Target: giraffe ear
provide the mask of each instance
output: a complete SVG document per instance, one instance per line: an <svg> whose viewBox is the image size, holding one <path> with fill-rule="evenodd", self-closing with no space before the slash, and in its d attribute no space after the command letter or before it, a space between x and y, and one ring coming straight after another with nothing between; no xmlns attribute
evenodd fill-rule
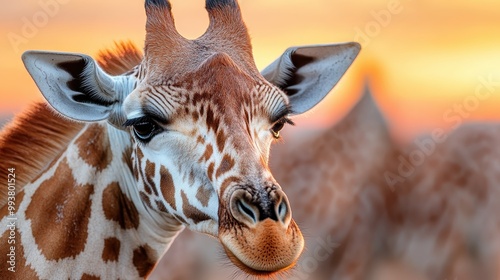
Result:
<svg viewBox="0 0 500 280"><path fill-rule="evenodd" d="M362 47L357 43L351 42L350 43L323 45L292 47L286 50L283 55L272 63L261 72L264 77L270 82L284 90L289 97L292 111L295 114L300 114L309 110L317 104L330 92L347 70L354 60Z"/></svg>
<svg viewBox="0 0 500 280"><path fill-rule="evenodd" d="M112 113L119 110L124 97L115 90L123 77L116 77L110 76L103 71L90 56L72 53L37 51L28 51L23 54L22 58L25 66L43 95L52 107L65 116L80 121L97 121L115 117Z"/></svg>

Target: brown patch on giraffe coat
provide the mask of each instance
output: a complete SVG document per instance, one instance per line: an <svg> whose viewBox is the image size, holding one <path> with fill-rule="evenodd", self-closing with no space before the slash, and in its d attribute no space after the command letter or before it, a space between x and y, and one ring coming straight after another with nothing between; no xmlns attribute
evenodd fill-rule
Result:
<svg viewBox="0 0 500 280"><path fill-rule="evenodd" d="M194 122L197 122L199 118L199 116L198 112L194 111L192 113L192 117Z"/></svg>
<svg viewBox="0 0 500 280"><path fill-rule="evenodd" d="M74 257L81 253L84 249L88 234L88 225L91 212L91 208L92 202L91 197L94 192L94 186L89 184L81 186L77 184L69 166L66 160L63 160L58 167L52 177L41 184L32 196L32 201L38 202L29 205L26 211L26 215L27 219L31 220L31 228L36 242L42 253L49 260L58 260L64 258ZM39 207L41 204L43 208Z"/></svg>
<svg viewBox="0 0 500 280"><path fill-rule="evenodd" d="M219 177L233 168L235 163L233 159L228 155L224 155L224 156L219 167L216 172L216 178L220 178Z"/></svg>
<svg viewBox="0 0 500 280"><path fill-rule="evenodd" d="M111 162L113 156L111 151L109 139L107 133L107 129L99 124L92 124L76 139L75 143L78 147L79 151L79 155L86 163L100 171L104 170Z"/></svg>
<svg viewBox="0 0 500 280"><path fill-rule="evenodd" d="M214 130L212 131L217 132L218 128L220 124L220 120L214 114L212 109L208 108L207 111L207 115L206 122L209 129L210 130Z"/></svg>
<svg viewBox="0 0 500 280"><path fill-rule="evenodd" d="M148 160L146 160L145 174L145 178L144 182L146 193L150 194L154 193L156 197L157 196L159 195L157 190L156 190L154 181L155 171L156 166L155 163L151 162Z"/></svg>
<svg viewBox="0 0 500 280"><path fill-rule="evenodd" d="M134 164L135 164L133 171L134 171L134 176L137 181L139 180L139 174L140 170L142 170L141 166L142 158L145 156L140 148L137 148L135 154L135 160Z"/></svg>
<svg viewBox="0 0 500 280"><path fill-rule="evenodd" d="M20 238L21 234L18 229L15 231L16 235L16 244L8 244L10 230L6 230L0 238L0 244L2 253L0 255L0 262L5 269L0 270L0 279L40 279L38 275L34 269L26 263L25 255L25 251L22 243ZM10 257L6 255L10 252L10 246L15 246L15 267L16 271L14 274L6 269L8 265L7 261L10 261Z"/></svg>
<svg viewBox="0 0 500 280"><path fill-rule="evenodd" d="M144 156L144 155L141 149L139 148L137 148L136 151L136 157L138 162L142 161L142 160Z"/></svg>
<svg viewBox="0 0 500 280"><path fill-rule="evenodd" d="M139 174L138 169L139 171L139 166L135 167L133 169L133 174L136 181L140 180L139 179Z"/></svg>
<svg viewBox="0 0 500 280"><path fill-rule="evenodd" d="M133 202L122 192L120 186L117 182L113 182L106 187L103 192L102 197L102 207L105 215L108 220L111 220L119 223L121 228L126 229L134 228L135 229L139 227L139 213Z"/></svg>
<svg viewBox="0 0 500 280"><path fill-rule="evenodd" d="M217 133L216 140L217 146L219 151L222 152L224 148L226 140L227 139L225 135L223 130L221 130Z"/></svg>
<svg viewBox="0 0 500 280"><path fill-rule="evenodd" d="M202 156L199 160L199 162L205 162L209 160L213 153L213 149L212 145L208 144L203 155Z"/></svg>
<svg viewBox="0 0 500 280"><path fill-rule="evenodd" d="M139 224L139 215L137 210L135 206L131 200L123 193L118 183L114 182L107 186L103 192L102 203L103 210L106 218L113 221L118 222L121 228L124 229L138 228Z"/></svg>
<svg viewBox="0 0 500 280"><path fill-rule="evenodd" d="M196 196L196 197L204 207L207 207L212 194L211 190L203 186L199 186L198 189Z"/></svg>
<svg viewBox="0 0 500 280"><path fill-rule="evenodd" d="M192 169L189 174L188 184L191 186L194 185L196 177L194 172Z"/></svg>
<svg viewBox="0 0 500 280"><path fill-rule="evenodd" d="M156 255L153 249L146 244L137 248L133 252L133 263L138 272L140 277L147 277L152 270L156 263L157 259Z"/></svg>
<svg viewBox="0 0 500 280"><path fill-rule="evenodd" d="M177 210L176 206L175 191L175 187L171 173L163 166L161 166L160 171L160 189L165 200L174 210Z"/></svg>
<svg viewBox="0 0 500 280"><path fill-rule="evenodd" d="M102 254L102 258L104 262L114 262L118 261L119 257L121 244L120 240L114 237L111 237L104 240L104 246Z"/></svg>
<svg viewBox="0 0 500 280"><path fill-rule="evenodd" d="M204 139L200 134L197 138L197 143L198 143L202 145L204 145L205 144L205 140Z"/></svg>
<svg viewBox="0 0 500 280"><path fill-rule="evenodd" d="M207 169L207 175L209 179L210 177L210 180L213 176L215 165L213 162L211 163L210 163Z"/></svg>
<svg viewBox="0 0 500 280"><path fill-rule="evenodd" d="M202 117L205 113L205 104L201 103L203 104L200 105L199 112ZM201 101L201 94L197 94L196 96L195 94L195 97L199 96L199 97ZM194 100L195 104L197 104L197 100L194 99L193 102Z"/></svg>
<svg viewBox="0 0 500 280"><path fill-rule="evenodd" d="M209 220L212 218L207 215L189 203L189 201L185 192L181 190L181 195L183 203L182 209L185 216L190 219L196 224L197 224L203 221Z"/></svg>
<svg viewBox="0 0 500 280"><path fill-rule="evenodd" d="M149 196L144 192L140 191L139 194L141 199L146 205L148 207L151 209L153 209Z"/></svg>
<svg viewBox="0 0 500 280"><path fill-rule="evenodd" d="M153 193L153 188L150 183L150 182L147 177L148 176L143 176L142 179L144 187L145 192L149 195L152 195ZM147 178L144 178L145 177Z"/></svg>
<svg viewBox="0 0 500 280"><path fill-rule="evenodd" d="M164 212L168 212L168 210L165 206L162 201L158 200L155 200L156 206L159 211Z"/></svg>
<svg viewBox="0 0 500 280"><path fill-rule="evenodd" d="M99 280L102 279L98 276L91 275L86 273L84 273L81 278L81 280Z"/></svg>

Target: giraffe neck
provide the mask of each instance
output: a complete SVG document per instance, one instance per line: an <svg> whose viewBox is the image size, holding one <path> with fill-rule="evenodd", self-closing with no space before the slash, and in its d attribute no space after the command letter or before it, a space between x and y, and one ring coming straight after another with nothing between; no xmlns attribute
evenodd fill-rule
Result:
<svg viewBox="0 0 500 280"><path fill-rule="evenodd" d="M40 278L71 279L81 279L89 276L114 279L124 275L134 278L146 277L164 251L183 227L170 216L152 211L143 204L138 194L132 170L131 159L131 145L128 133L119 130L105 123L87 124L69 145L67 149L30 183L17 193L15 203L16 212L14 216L9 216L7 205L1 211L1 223L0 248L2 248L0 259L4 265L11 258L7 255L13 245L16 257L15 266L16 275L29 275ZM16 221L14 234L8 227L12 221ZM15 244L9 244L9 237L15 234ZM0 274L13 272L2 270ZM16 217L17 221L8 218Z"/></svg>

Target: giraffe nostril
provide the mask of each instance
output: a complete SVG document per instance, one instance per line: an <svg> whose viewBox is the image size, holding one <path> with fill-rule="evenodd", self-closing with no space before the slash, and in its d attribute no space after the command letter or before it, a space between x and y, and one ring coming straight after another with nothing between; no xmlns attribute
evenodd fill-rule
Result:
<svg viewBox="0 0 500 280"><path fill-rule="evenodd" d="M236 190L232 195L230 201L231 215L237 220L250 226L252 226L258 223L260 215L258 207L252 203L252 198L251 194L244 190Z"/></svg>
<svg viewBox="0 0 500 280"><path fill-rule="evenodd" d="M278 216L281 221L283 221L285 220L287 215L288 209L286 202L287 201L283 201L279 204L278 209Z"/></svg>
<svg viewBox="0 0 500 280"><path fill-rule="evenodd" d="M254 212L251 206L250 206L243 201L238 199L237 204L239 212L248 216L253 222L253 223L257 223L258 220L257 213Z"/></svg>

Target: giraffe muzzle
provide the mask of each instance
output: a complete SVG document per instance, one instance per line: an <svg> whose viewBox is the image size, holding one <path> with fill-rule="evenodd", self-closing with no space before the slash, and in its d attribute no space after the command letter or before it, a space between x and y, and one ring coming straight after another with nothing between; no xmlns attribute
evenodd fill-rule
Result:
<svg viewBox="0 0 500 280"><path fill-rule="evenodd" d="M293 220L289 202L284 192L278 187L273 187L258 189L248 187L235 190L230 196L229 202L228 216L224 215L228 220L221 220L222 224L232 221L240 224L229 227L219 225L219 238L229 258L237 267L250 274L260 276L267 276L285 271L294 266L303 249L304 241L299 228Z"/></svg>

